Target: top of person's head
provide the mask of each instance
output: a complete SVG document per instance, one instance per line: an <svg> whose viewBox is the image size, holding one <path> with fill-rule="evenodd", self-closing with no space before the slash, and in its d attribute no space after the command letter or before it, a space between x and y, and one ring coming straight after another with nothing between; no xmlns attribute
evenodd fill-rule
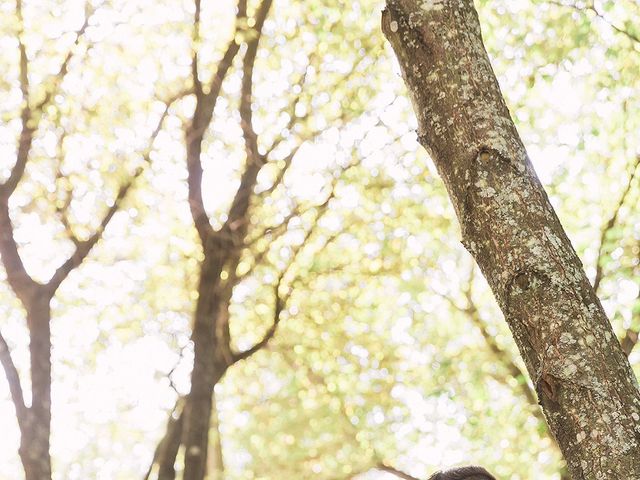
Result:
<svg viewBox="0 0 640 480"><path fill-rule="evenodd" d="M460 467L438 472L429 477L429 480L496 480L494 476L489 473L486 469L476 466L468 466L464 467Z"/></svg>

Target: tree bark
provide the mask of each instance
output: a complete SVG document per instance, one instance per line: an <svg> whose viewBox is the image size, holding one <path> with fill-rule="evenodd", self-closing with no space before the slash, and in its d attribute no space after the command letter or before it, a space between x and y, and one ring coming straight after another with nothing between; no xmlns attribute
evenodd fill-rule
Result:
<svg viewBox="0 0 640 480"><path fill-rule="evenodd" d="M575 252L559 221L533 168L504 101L483 44L479 22L472 0L387 0L387 9L383 12L382 27L396 54L418 119L420 143L427 149L444 181L461 225L463 243L478 263L501 307L531 376L551 430L560 445L573 479L603 479L630 480L640 478L640 396L637 381Z"/></svg>
<svg viewBox="0 0 640 480"><path fill-rule="evenodd" d="M209 463L208 468L209 476L209 480L223 480L225 476L223 451L222 450L222 439L220 429L220 424L215 392L213 393L212 400L211 435L209 453Z"/></svg>
<svg viewBox="0 0 640 480"><path fill-rule="evenodd" d="M21 430L21 443L19 449L19 454L24 468L26 480L50 480L52 475L51 460L49 449L51 426L51 362L50 297L40 294L33 297L27 306L27 322L30 334L30 343L29 347L31 368L31 405L26 412L26 420Z"/></svg>
<svg viewBox="0 0 640 480"><path fill-rule="evenodd" d="M224 263L224 257L228 253L227 249L217 248L212 251L206 251L201 267L196 308L192 336L194 347L194 365L191 377L191 389L186 399L184 433L185 456L183 480L202 480L206 473L210 421L212 409L214 387L224 374L229 365L221 351L226 349L226 345L222 346L217 331L223 309L227 308L228 302L224 302L220 294L220 277Z"/></svg>
<svg viewBox="0 0 640 480"><path fill-rule="evenodd" d="M50 297L41 293L38 287L29 297L22 297L27 314L28 327L30 334L30 343L29 347L31 370L31 405L17 412L18 421L21 434L19 453L25 475L25 480L50 480L52 476L51 459L49 449L51 426L51 364Z"/></svg>

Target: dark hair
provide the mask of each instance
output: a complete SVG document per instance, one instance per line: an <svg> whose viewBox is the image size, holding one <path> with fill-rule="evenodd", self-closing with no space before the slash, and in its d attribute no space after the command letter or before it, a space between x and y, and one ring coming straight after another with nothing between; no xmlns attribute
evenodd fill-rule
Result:
<svg viewBox="0 0 640 480"><path fill-rule="evenodd" d="M454 468L449 470L438 472L431 476L428 480L496 480L494 476L489 473L486 469L476 466L467 466L465 467Z"/></svg>

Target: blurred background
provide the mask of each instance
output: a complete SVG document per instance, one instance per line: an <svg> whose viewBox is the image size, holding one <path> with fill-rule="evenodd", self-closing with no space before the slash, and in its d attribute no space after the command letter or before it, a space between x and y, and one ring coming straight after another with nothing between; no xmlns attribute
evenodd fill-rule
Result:
<svg viewBox="0 0 640 480"><path fill-rule="evenodd" d="M415 121L396 62L379 29L382 1L275 0L264 23L253 69L251 107L259 154L269 159L258 175L247 216L249 231L236 269L228 313L231 343L239 352L253 346L275 322L277 329L264 348L230 367L216 387L208 456L210 480L278 479L375 480L425 477L436 469L457 464L480 463L502 479L559 479L562 468L559 452L546 428L526 371L490 291L462 245L454 213L432 162L416 142ZM104 213L116 202L118 207L92 251L61 285L52 300L52 460L55 479L144 479L177 398L189 393L193 349L190 339L202 250L189 209L185 133L197 104L192 69L194 51L205 91L233 37L240 46L219 93L201 153L203 202L213 229L225 224L246 165L245 120L239 109L247 46L258 2L248 1L249 18L239 27L235 0L203 1L198 29L194 30L194 1L106 1L4 0L0 3L0 180L7 180L15 164L24 108L23 71L29 83L28 105L37 121L26 171L9 202L14 238L28 273L44 283L82 240L99 230ZM485 43L509 107L537 171L621 339L626 339L635 372L640 370L640 348L633 350L640 327L640 114L640 4L631 0L606 1L477 0ZM23 308L0 268L0 329L10 348L25 391L29 392L29 336ZM20 433L5 376L0 379L0 479L23 478L18 451ZM132 187L119 199L119 188L131 180Z"/></svg>

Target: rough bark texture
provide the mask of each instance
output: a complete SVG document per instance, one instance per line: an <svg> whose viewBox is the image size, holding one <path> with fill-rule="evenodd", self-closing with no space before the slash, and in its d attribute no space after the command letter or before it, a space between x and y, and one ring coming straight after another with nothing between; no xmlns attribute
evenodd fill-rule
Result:
<svg viewBox="0 0 640 480"><path fill-rule="evenodd" d="M471 0L388 0L381 25L396 54L418 118L420 142L431 155L446 186L461 225L464 245L474 257L493 290L527 366L551 430L558 441L574 479L603 479L630 480L640 478L640 394L637 381L602 308L528 158L505 103L483 45L478 18Z"/></svg>

